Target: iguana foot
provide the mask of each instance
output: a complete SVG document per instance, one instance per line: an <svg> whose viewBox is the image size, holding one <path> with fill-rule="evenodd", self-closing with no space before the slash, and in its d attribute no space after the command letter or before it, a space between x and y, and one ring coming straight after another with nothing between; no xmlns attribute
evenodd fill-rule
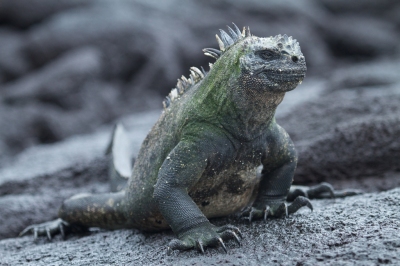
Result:
<svg viewBox="0 0 400 266"><path fill-rule="evenodd" d="M342 190L338 191L334 190L332 186L328 183L324 182L314 186L310 187L304 186L299 186L293 185L290 189L287 199L288 201L292 201L299 196L303 196L311 199L336 198L340 198L344 197L358 195L363 193L358 190Z"/></svg>
<svg viewBox="0 0 400 266"><path fill-rule="evenodd" d="M199 252L204 253L204 248L210 246L216 247L217 246L221 246L226 253L227 251L224 241L232 239L235 240L239 246L241 245L239 237L242 238L242 235L240 231L237 227L231 225L227 225L219 227L215 226L210 223L206 223L179 235L179 239L175 239L170 242L167 249L167 254L170 255L173 250L185 250L193 248L196 248Z"/></svg>
<svg viewBox="0 0 400 266"><path fill-rule="evenodd" d="M51 240L53 235L60 233L64 239L65 237L66 231L70 228L70 224L60 218L55 220L39 224L37 224L31 225L25 228L19 235L19 236L23 236L29 233L33 233L34 237L36 240L38 236L42 236L47 235L47 239Z"/></svg>
<svg viewBox="0 0 400 266"><path fill-rule="evenodd" d="M255 219L263 218L265 222L268 217L286 217L290 214L297 212L301 208L307 206L312 212L313 207L309 199L302 196L298 196L290 205L285 202L275 205L265 205L264 207L254 206L247 212L243 213L242 216L246 217L251 223Z"/></svg>

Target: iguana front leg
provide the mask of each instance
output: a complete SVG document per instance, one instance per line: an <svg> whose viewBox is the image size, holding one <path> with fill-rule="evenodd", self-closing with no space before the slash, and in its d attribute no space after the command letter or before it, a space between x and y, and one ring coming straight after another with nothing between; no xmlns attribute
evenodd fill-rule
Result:
<svg viewBox="0 0 400 266"><path fill-rule="evenodd" d="M261 173L261 179L258 193L255 201L249 211L243 215L247 215L250 221L256 218L262 218L266 219L269 216L278 217L285 216L296 211L302 207L306 206L312 210L311 202L305 197L301 196L296 197L292 203L288 205L286 201L293 179L294 173L297 163L297 154L294 145L286 131L276 124L272 128L270 134L267 139L266 149L265 154L262 159L263 169Z"/></svg>
<svg viewBox="0 0 400 266"><path fill-rule="evenodd" d="M330 198L351 196L361 194L361 192L356 190L349 190L335 191L331 185L327 183L322 183L318 185L310 187L302 186L291 186L297 162L297 154L295 150L294 145L289 136L277 123L270 135L266 156L263 159L263 169L261 173L261 178L260 185L257 197L251 209L243 215L247 215L250 221L256 218L264 218L265 221L268 216L275 217L286 216L305 206L313 210L312 204L308 199L319 198ZM292 201L288 205L286 201Z"/></svg>
<svg viewBox="0 0 400 266"><path fill-rule="evenodd" d="M238 236L240 232L236 227L230 226L219 227L212 225L188 194L188 190L195 185L205 170L210 157L211 150L205 150L211 146L204 142L182 141L170 152L159 171L158 180L155 186L154 197L163 216L179 239L172 240L168 247L169 252L174 249L181 250L195 248L204 253L204 246L221 246L226 250L223 240L234 239L239 242Z"/></svg>
<svg viewBox="0 0 400 266"><path fill-rule="evenodd" d="M255 218L264 218L265 221L268 216L277 217L282 217L295 212L302 207L306 206L312 210L313 208L311 203L308 198L301 196L296 197L292 203L288 204L285 202L291 185L296 164L296 160L292 160L287 162L278 168L271 171L265 172L263 174L258 194L256 199L251 209L248 214L249 220L251 221Z"/></svg>

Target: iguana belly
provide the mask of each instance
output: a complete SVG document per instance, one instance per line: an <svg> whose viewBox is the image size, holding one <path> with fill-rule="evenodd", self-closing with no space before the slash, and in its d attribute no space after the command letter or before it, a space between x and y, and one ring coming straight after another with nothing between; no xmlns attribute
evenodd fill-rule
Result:
<svg viewBox="0 0 400 266"><path fill-rule="evenodd" d="M210 176L204 175L199 181L189 192L189 194L207 218L220 217L230 215L241 211L253 201L255 196L255 191L258 187L259 179L256 174L256 167L251 167L244 169L237 169L237 167L233 167L230 169L226 169L215 175Z"/></svg>

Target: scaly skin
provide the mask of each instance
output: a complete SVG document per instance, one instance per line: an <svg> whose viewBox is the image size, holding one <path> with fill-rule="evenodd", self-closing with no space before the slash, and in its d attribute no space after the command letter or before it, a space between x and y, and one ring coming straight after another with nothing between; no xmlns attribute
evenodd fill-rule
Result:
<svg viewBox="0 0 400 266"><path fill-rule="evenodd" d="M136 228L148 231L157 231L171 227L179 238L170 243L169 248L182 250L196 247L203 252L205 246L224 245L222 240L233 239L239 242L240 231L235 226L216 227L209 222L209 218L229 215L239 212L252 205L248 214L250 220L270 216L280 217L296 211L303 206L312 207L307 199L300 196L295 199L292 205L286 207L285 201L290 189L297 160L295 148L287 133L274 120L275 111L287 91L293 90L305 77L306 64L297 41L285 35L266 38L254 37L246 28L241 34L235 26L235 30L230 29L231 37L224 32L217 39L220 45L220 51L205 48L206 54L218 59L207 74L194 68L189 81L183 77L166 100L163 113L142 144L127 186L121 192L93 195L80 195L65 201L59 211L60 222L51 227L31 226L22 233L32 231L36 234L55 233L58 228L71 227ZM264 166L261 175L256 175L256 168L260 165ZM297 195L306 195L306 192L296 190Z"/></svg>

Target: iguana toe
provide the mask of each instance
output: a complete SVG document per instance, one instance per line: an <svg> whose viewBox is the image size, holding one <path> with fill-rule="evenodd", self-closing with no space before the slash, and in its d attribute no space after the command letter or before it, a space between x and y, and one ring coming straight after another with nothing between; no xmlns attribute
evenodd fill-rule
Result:
<svg viewBox="0 0 400 266"><path fill-rule="evenodd" d="M239 237L243 237L240 231L237 227L231 225L227 225L219 227L215 226L211 224L207 224L207 225L192 229L188 232L186 232L180 236L180 239L175 239L170 242L167 248L167 254L170 255L173 250L185 250L194 248L203 254L206 247L216 247L220 246L226 253L227 249L224 241L235 240L240 247L241 243Z"/></svg>
<svg viewBox="0 0 400 266"><path fill-rule="evenodd" d="M324 182L318 185L311 187L307 190L308 198L316 198L325 194L327 194L328 197L333 198L335 197L335 194L334 189L331 184Z"/></svg>
<svg viewBox="0 0 400 266"><path fill-rule="evenodd" d="M217 227L216 232L219 233L223 233L225 231L232 231L238 236L241 238L243 238L243 236L240 230L235 226L228 224L229 225L220 226L222 227Z"/></svg>
<svg viewBox="0 0 400 266"><path fill-rule="evenodd" d="M312 211L313 211L313 207L309 199L305 197L301 196L299 196L287 207L287 211L289 215L290 214L294 213L301 208L306 206L307 207Z"/></svg>
<svg viewBox="0 0 400 266"><path fill-rule="evenodd" d="M222 239L229 240L227 239L232 239L236 241L239 246L241 246L241 244L240 240L238 236L235 232L231 230L226 230L228 231L225 231L220 234Z"/></svg>
<svg viewBox="0 0 400 266"><path fill-rule="evenodd" d="M255 208L256 207L252 207L248 213L247 212L242 215L245 217L247 216L247 220L248 219L250 223L256 218L256 219L262 217L264 212L263 210Z"/></svg>
<svg viewBox="0 0 400 266"><path fill-rule="evenodd" d="M255 219L263 218L265 222L267 219L267 218L270 214L270 206L266 205L265 206L265 207L261 209L254 207L251 208L249 212L245 212L242 216L249 220L250 223Z"/></svg>
<svg viewBox="0 0 400 266"><path fill-rule="evenodd" d="M335 198L343 198L345 197L358 195L363 194L363 192L359 190L355 190L349 189L348 190L344 190L334 191Z"/></svg>
<svg viewBox="0 0 400 266"><path fill-rule="evenodd" d="M167 254L169 255L171 254L173 250L185 250L195 247L189 244L191 243L189 243L185 242L178 239L175 239L171 240L167 248Z"/></svg>
<svg viewBox="0 0 400 266"><path fill-rule="evenodd" d="M286 217L290 214L294 213L301 208L307 206L312 212L313 207L309 199L302 196L298 196L290 205L285 202L277 203L279 204L264 205L264 207L259 207L260 205L253 207L247 212L243 213L242 216L248 215L247 218L251 223L255 219L263 218L265 222L268 217Z"/></svg>
<svg viewBox="0 0 400 266"><path fill-rule="evenodd" d="M269 212L270 216L275 217L288 217L288 206L286 202L283 202L280 204L275 208L270 208Z"/></svg>
<svg viewBox="0 0 400 266"><path fill-rule="evenodd" d="M292 201L299 196L303 196L312 199L336 198L340 198L344 197L358 195L363 193L358 190L335 190L330 183L323 182L319 184L311 187L305 186L295 186L297 185L292 186L288 195L287 198L288 201Z"/></svg>

